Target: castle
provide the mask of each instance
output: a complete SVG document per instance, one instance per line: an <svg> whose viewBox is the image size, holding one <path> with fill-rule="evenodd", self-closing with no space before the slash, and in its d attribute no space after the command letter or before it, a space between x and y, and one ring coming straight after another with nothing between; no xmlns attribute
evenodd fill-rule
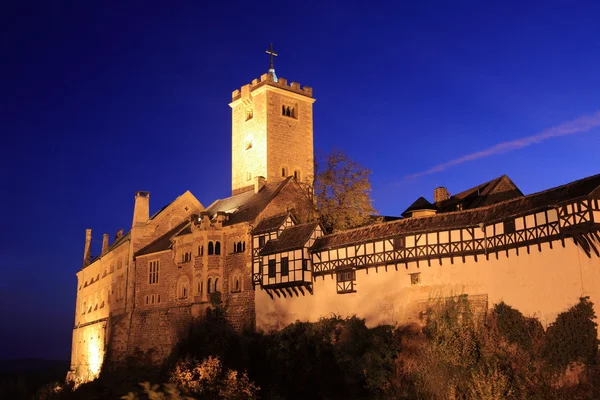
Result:
<svg viewBox="0 0 600 400"><path fill-rule="evenodd" d="M421 197L402 213L403 218L330 234L310 218L313 205L300 183L313 176L313 89L276 76L272 63L268 72L232 93L232 195L205 207L188 191L151 216L149 192L136 192L131 230L118 232L111 243L104 233L100 255L91 258L91 229L86 230L83 265L77 274L77 297L69 378L81 382L95 379L106 361L117 362L138 351L150 352L157 362L165 359L194 322L223 309L224 317L237 329L277 330L295 321L312 321L333 313L345 316L356 314L370 325L420 322L430 299L466 293L472 305L483 310L502 300L547 324L584 294L600 305L600 174L541 192L525 196L506 175L451 196L446 188L435 188L432 203Z"/></svg>

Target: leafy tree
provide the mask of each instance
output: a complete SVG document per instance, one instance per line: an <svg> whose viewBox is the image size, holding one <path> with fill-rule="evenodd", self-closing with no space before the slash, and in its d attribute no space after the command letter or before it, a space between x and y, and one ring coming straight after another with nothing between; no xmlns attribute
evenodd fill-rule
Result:
<svg viewBox="0 0 600 400"><path fill-rule="evenodd" d="M318 211L323 224L328 231L342 230L356 227L366 224L376 212L373 207L370 195L371 189L369 178L371 171L351 159L339 149L334 149L330 154L325 156L321 163L322 167L319 171L319 165L315 166L316 173L314 183L314 194Z"/></svg>

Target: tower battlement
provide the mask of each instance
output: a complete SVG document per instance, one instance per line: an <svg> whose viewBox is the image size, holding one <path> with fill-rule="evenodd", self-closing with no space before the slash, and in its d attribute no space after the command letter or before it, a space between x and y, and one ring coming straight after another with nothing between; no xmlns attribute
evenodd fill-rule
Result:
<svg viewBox="0 0 600 400"><path fill-rule="evenodd" d="M248 90L250 92L262 86L267 85L275 87L312 98L312 87L306 86L301 86L300 83L294 82L288 83L287 79L279 77L276 82L271 73L268 73L261 75L260 79L255 79L249 84L243 86L239 89L234 90L232 93L232 101L239 99L244 91Z"/></svg>

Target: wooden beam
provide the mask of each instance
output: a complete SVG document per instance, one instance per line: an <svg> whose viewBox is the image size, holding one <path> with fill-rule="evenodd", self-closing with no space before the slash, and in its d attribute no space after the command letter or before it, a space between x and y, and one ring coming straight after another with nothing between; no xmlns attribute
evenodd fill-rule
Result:
<svg viewBox="0 0 600 400"><path fill-rule="evenodd" d="M298 286L298 290L300 291L303 296L305 296L305 295L304 291L303 286Z"/></svg>

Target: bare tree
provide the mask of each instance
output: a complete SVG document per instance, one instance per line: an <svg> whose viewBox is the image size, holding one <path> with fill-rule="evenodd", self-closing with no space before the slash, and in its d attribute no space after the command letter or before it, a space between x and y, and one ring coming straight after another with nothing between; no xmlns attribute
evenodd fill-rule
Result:
<svg viewBox="0 0 600 400"><path fill-rule="evenodd" d="M369 178L371 171L348 157L345 153L338 149L334 149L331 153L323 157L322 161L315 165L315 174L314 181L306 184L309 197L313 198L321 221L328 232L343 230L361 226L371 221L371 216L378 214L373 207L370 195L371 189Z"/></svg>

